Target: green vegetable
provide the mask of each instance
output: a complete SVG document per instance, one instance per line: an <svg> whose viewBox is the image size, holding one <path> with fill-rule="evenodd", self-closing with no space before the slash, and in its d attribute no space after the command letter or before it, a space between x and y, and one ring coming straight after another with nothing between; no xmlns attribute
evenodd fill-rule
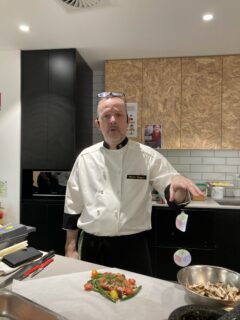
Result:
<svg viewBox="0 0 240 320"><path fill-rule="evenodd" d="M129 299L133 297L141 290L142 286L136 287L136 281L133 279L127 279L124 274L104 273L98 273L95 269L93 274L93 271L91 279L87 283L92 283L92 290L99 293L106 298L111 301L115 303L119 300L124 301Z"/></svg>
<svg viewBox="0 0 240 320"><path fill-rule="evenodd" d="M134 291L132 295L124 296L120 299L120 300L124 301L129 299L135 296L142 288L141 284L140 286L137 287Z"/></svg>

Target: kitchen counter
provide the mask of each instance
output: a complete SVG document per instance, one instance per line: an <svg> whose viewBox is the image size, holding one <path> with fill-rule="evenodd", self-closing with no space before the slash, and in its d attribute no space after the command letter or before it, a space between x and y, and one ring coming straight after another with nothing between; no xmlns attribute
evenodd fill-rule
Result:
<svg viewBox="0 0 240 320"><path fill-rule="evenodd" d="M14 281L12 285L12 290L48 308L62 315L71 320L86 319L92 320L97 319L116 320L127 319L145 320L146 318L163 320L167 319L170 313L178 307L189 303L183 289L177 283L162 280L118 269L113 269L73 259L60 256L55 256L53 263L31 280ZM125 274L127 278L135 278L138 285L142 285L142 289L136 297L123 302L118 302L115 304L95 292L86 292L83 288L84 283L89 280L92 269L102 269L114 272L121 272Z"/></svg>
<svg viewBox="0 0 240 320"><path fill-rule="evenodd" d="M240 205L235 205L223 204L225 205L220 204L215 200L210 197L206 197L208 198L204 201L192 201L185 207L190 208L203 208L222 209L236 209L240 210ZM234 203L235 202L240 203L240 197L226 197L222 199L227 201L225 202L230 202ZM154 201L152 202L153 206L165 207L169 206L166 204L162 204L157 201Z"/></svg>

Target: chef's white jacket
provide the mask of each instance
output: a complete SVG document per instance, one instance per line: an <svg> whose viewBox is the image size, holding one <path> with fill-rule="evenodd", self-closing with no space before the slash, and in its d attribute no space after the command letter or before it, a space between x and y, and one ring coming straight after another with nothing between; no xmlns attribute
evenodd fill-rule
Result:
<svg viewBox="0 0 240 320"><path fill-rule="evenodd" d="M78 157L75 163L68 181L65 200L65 215L69 218L65 221L70 221L76 219L77 227L89 233L100 236L112 236L133 234L151 229L151 221L152 199L151 194L152 188L156 189L164 198L164 189L170 184L172 177L178 174L165 157L152 148L134 141L129 140L122 148L114 150L107 149L102 141L82 151ZM66 222L63 229L71 229Z"/></svg>

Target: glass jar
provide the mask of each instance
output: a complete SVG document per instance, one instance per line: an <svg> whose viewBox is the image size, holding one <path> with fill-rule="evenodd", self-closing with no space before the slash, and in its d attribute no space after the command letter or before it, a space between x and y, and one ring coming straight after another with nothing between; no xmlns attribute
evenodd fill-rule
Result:
<svg viewBox="0 0 240 320"><path fill-rule="evenodd" d="M207 196L207 183L205 182L197 182L195 183L199 189L203 192L203 195L200 195L196 196L192 195L192 200L195 201L202 201L206 200Z"/></svg>

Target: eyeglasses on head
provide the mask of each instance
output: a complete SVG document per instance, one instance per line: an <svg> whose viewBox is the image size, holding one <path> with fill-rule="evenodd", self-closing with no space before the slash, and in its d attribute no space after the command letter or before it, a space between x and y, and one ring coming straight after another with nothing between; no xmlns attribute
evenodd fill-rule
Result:
<svg viewBox="0 0 240 320"><path fill-rule="evenodd" d="M104 98L108 99L106 98L117 97L125 97L125 93L121 92L100 92L102 93L98 93L98 98Z"/></svg>

